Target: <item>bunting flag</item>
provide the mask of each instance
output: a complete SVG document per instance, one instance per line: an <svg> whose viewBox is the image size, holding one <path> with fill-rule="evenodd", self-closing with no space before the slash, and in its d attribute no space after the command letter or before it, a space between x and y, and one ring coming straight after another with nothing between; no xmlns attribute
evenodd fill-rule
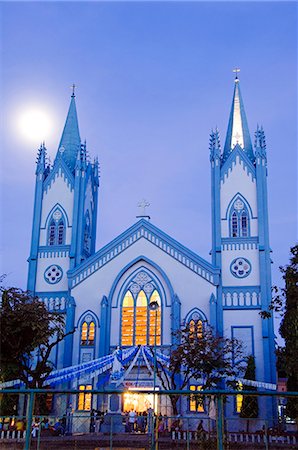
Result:
<svg viewBox="0 0 298 450"><path fill-rule="evenodd" d="M135 365L140 355L140 352L149 371L152 373L152 368L154 365L154 351L151 347L145 346L136 346L123 349L118 348L112 353L91 361L57 370L51 372L44 383L45 386L54 386L66 382L74 380L73 387L76 387L78 379L83 380L90 380L104 373L109 372L106 377L102 377L98 383L102 384L106 383L112 374L112 379L117 380L117 385L121 384ZM276 384L238 378L234 381L240 382L244 385L249 385L269 390L277 390ZM155 355L157 360L168 374L171 356L163 354L160 349L156 349ZM24 383L18 379L16 380L8 381L0 384L0 389L13 388L19 388L24 387ZM124 367L128 364L130 365L125 371ZM29 381L33 379L29 377ZM149 369L151 364L151 370Z"/></svg>

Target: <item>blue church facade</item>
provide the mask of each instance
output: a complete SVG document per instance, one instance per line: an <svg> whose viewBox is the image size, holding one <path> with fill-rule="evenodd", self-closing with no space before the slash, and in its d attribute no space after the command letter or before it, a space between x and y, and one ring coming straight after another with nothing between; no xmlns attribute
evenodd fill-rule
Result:
<svg viewBox="0 0 298 450"><path fill-rule="evenodd" d="M52 358L57 369L91 361L108 354L118 347L128 347L140 345L152 345L153 316L147 307L152 300L159 302L157 344L165 353L175 342L175 331L187 323L209 323L219 335L238 338L243 341L245 353L254 355L256 363L256 380L268 383L276 383L273 323L271 319L262 320L258 312L267 309L271 299L271 272L267 196L267 161L265 135L262 128L257 129L252 144L240 90L239 80L236 76L232 104L225 143L222 150L218 130L212 131L210 137L212 240L211 263L205 260L158 228L146 218L142 218L101 249L95 251L99 179L98 160L92 162L88 159L86 144L81 142L74 93L72 97L66 121L53 167L47 166L46 149L43 144L38 152L32 234L28 276L28 289L43 300L50 310L58 311L65 315L66 333L76 327L76 332L68 336L58 346ZM126 382L129 387L150 387L150 373L144 367L141 374L132 370ZM99 385L99 376L90 376L90 380L77 380L76 386L82 390ZM227 406L229 417L237 416L237 409L231 404ZM204 415L205 411L193 411L187 404L184 410ZM87 409L78 401L75 409Z"/></svg>

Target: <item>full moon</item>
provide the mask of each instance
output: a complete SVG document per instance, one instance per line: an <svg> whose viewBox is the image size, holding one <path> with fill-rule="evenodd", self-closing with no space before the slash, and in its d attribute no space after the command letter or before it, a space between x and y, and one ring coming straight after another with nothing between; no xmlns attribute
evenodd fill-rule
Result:
<svg viewBox="0 0 298 450"><path fill-rule="evenodd" d="M19 115L18 126L19 130L23 137L29 141L37 143L41 142L49 137L52 126L52 122L49 114L42 110L38 108L32 108L21 111Z"/></svg>

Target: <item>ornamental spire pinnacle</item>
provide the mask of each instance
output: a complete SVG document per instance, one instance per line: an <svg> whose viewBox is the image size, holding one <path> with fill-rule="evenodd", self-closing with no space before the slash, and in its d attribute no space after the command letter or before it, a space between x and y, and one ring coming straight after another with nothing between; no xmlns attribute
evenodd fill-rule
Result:
<svg viewBox="0 0 298 450"><path fill-rule="evenodd" d="M75 166L77 153L79 148L80 148L81 142L79 131L78 121L76 108L75 97L75 85L72 85L72 91L71 100L66 120L64 127L57 154L56 159L60 152L60 155L65 161L72 171Z"/></svg>
<svg viewBox="0 0 298 450"><path fill-rule="evenodd" d="M237 68L233 70L236 74L234 82L235 83L231 110L229 120L228 127L224 149L223 156L223 161L225 161L229 155L234 149L237 146L241 147L241 149L245 152L252 162L254 161L254 156L247 121L240 89L240 82L238 76L240 69Z"/></svg>

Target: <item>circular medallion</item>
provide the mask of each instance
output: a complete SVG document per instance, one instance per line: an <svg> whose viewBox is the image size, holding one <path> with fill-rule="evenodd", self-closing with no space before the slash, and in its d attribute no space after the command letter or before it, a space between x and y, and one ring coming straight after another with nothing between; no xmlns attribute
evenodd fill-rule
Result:
<svg viewBox="0 0 298 450"><path fill-rule="evenodd" d="M242 257L237 257L239 258L234 259L231 264L230 266L230 270L233 276L237 277L238 278L244 278L248 276L250 274L251 270L251 263L246 259Z"/></svg>
<svg viewBox="0 0 298 450"><path fill-rule="evenodd" d="M59 282L62 278L63 274L63 271L61 267L55 264L50 266L45 270L44 275L44 277L47 283L51 284L55 284Z"/></svg>

